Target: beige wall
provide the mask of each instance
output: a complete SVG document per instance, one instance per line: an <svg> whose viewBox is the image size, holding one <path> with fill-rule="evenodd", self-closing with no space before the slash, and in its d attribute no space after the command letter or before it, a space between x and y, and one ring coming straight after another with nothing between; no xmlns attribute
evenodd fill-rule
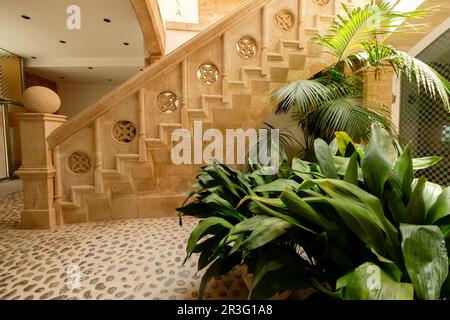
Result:
<svg viewBox="0 0 450 320"><path fill-rule="evenodd" d="M62 104L61 108L58 113L64 115L68 116L69 118L75 115L96 102L100 98L112 90L116 87L115 85L93 84L58 82L58 95L60 96Z"/></svg>
<svg viewBox="0 0 450 320"><path fill-rule="evenodd" d="M193 31L168 30L166 30L166 54L168 54L179 47L192 38L196 36L199 32Z"/></svg>

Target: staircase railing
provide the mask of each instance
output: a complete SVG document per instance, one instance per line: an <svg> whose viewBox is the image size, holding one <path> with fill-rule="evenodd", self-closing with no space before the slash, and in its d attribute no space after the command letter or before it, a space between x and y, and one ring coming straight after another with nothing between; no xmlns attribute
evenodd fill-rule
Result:
<svg viewBox="0 0 450 320"><path fill-rule="evenodd" d="M148 67L112 91L97 102L69 120L63 125L54 131L48 138L49 147L53 149L84 128L93 124L95 120L105 114L112 109L119 103L131 95L136 93L146 84L157 78L171 69L175 65L182 62L187 54L194 52L199 48L223 35L229 28L237 24L247 17L263 7L273 0L250 0L210 27L168 55Z"/></svg>

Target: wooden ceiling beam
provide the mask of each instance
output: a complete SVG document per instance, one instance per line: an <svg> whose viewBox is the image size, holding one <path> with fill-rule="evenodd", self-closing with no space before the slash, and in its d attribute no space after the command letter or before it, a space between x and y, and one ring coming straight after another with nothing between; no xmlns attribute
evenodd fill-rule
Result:
<svg viewBox="0 0 450 320"><path fill-rule="evenodd" d="M143 33L149 54L147 59L148 63L152 63L165 55L165 30L159 7L157 0L130 0Z"/></svg>

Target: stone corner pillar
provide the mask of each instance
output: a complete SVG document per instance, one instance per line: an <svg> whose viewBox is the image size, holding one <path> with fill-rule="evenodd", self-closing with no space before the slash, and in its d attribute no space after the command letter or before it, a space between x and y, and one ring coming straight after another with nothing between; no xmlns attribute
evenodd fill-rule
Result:
<svg viewBox="0 0 450 320"><path fill-rule="evenodd" d="M21 214L21 228L26 229L49 229L56 226L56 217L54 205L54 183L55 169L53 165L53 153L50 149L47 140L48 136L56 129L66 122L67 116L51 114L57 111L60 105L59 97L52 91L46 88L38 87L33 87L28 89L24 93L24 103L28 111L31 111L35 113L22 113L17 115L19 121L21 149L22 155L22 165L16 173L23 181L24 201L24 208Z"/></svg>

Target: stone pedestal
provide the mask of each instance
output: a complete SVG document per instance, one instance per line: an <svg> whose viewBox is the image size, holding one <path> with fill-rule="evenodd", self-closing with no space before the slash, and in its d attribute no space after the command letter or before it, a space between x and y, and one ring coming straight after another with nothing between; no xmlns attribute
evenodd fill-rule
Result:
<svg viewBox="0 0 450 320"><path fill-rule="evenodd" d="M19 115L22 157L22 167L15 173L23 180L24 194L24 209L21 214L21 227L25 229L50 229L56 225L56 218L54 206L54 182L55 170L53 164L53 158L52 151L48 148L47 138L51 132L60 126L66 121L67 117L63 116L43 113L24 113Z"/></svg>

